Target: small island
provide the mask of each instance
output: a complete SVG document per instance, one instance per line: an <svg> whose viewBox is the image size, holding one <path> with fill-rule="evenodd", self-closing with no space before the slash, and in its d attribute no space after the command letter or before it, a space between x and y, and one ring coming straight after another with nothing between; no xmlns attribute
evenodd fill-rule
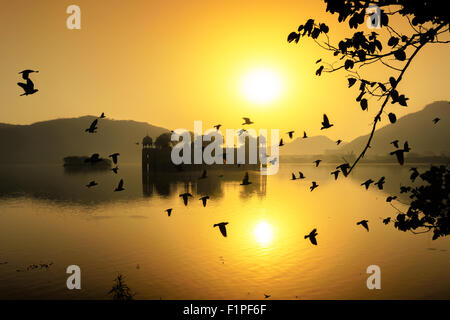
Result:
<svg viewBox="0 0 450 320"><path fill-rule="evenodd" d="M112 161L108 159L97 157L96 161L92 161L92 157L84 156L68 156L63 159L63 166L65 169L82 170L106 170L111 169L112 165Z"/></svg>

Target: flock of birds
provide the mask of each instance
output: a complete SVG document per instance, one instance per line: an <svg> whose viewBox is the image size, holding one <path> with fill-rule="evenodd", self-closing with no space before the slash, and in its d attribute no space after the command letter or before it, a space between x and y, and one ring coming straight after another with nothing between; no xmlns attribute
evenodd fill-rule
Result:
<svg viewBox="0 0 450 320"><path fill-rule="evenodd" d="M21 82L17 83L25 92L19 96L29 96L39 91L35 89L33 81L29 77L31 73L37 73L40 71L27 69L19 72L26 83ZM399 148L399 140L395 140L390 142L396 149L389 154L395 155L400 166L404 164L404 154L411 150L407 141L403 142L403 148ZM341 172L345 177L349 174L350 164L346 162L336 167L331 173L336 181ZM369 179L360 184L367 190L374 183L381 191L385 182L385 177L383 176L376 181ZM89 127L84 131L92 134L97 132L99 120L105 118L105 114L103 112L99 117L92 121ZM213 228L218 227L223 237L227 237L227 228L228 222L214 223ZM317 245L317 228L314 228L310 233L304 236L304 239L309 239L313 245ZM325 130L335 126L330 121L327 115L324 113L321 130ZM114 153L108 156L112 159L115 166L112 170L116 175L119 169L118 162L119 153ZM96 153L84 161L94 164L101 161L100 154ZM192 193L186 192L179 195L183 200L184 205L188 206L189 198L193 197ZM364 219L355 223L369 231L368 220ZM416 168L411 168L412 173L410 177L413 182L420 175ZM122 178L113 192L119 192L124 190L124 182ZM240 185L245 186L250 185L249 176L247 171ZM293 172L291 175L291 180L301 180L306 178L300 170L298 178ZM242 125L251 125L255 123L249 117L244 117ZM204 207L206 207L209 196L205 195L200 198ZM97 186L97 182L93 180L86 185L87 189ZM311 192L320 186L313 180L310 189ZM293 139L295 131L291 130L286 133L290 139ZM385 202L390 202L398 198L396 196L388 196ZM207 172L205 169L199 179L208 179ZM315 167L319 167L322 160L318 159L313 162ZM174 208L169 208L164 211L170 217ZM401 187L401 193L408 192L410 187ZM384 224L390 223L391 217L383 219ZM246 133L246 129L243 128L238 131L239 135ZM279 142L279 148L285 145L282 137ZM435 125L439 122L440 118L436 117L432 121ZM273 165L278 160L274 158L268 161ZM32 265L27 268L35 269L40 267L39 265ZM222 125L218 124L214 126L218 132ZM303 139L309 138L305 130L303 133ZM41 268L47 268L52 264L40 265ZM342 140L338 139L335 144L340 145ZM271 296L265 294L265 299Z"/></svg>

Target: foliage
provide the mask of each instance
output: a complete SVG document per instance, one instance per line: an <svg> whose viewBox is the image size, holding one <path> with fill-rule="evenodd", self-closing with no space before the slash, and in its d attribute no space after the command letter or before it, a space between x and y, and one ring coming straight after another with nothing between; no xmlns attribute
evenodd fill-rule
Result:
<svg viewBox="0 0 450 320"><path fill-rule="evenodd" d="M108 294L113 296L113 300L133 300L133 296L135 295L124 281L124 278L120 273L114 281L114 284L112 288L109 292Z"/></svg>
<svg viewBox="0 0 450 320"><path fill-rule="evenodd" d="M164 133L162 134L156 138L155 142L155 146L160 149L167 148L171 146L171 134L169 133Z"/></svg>
<svg viewBox="0 0 450 320"><path fill-rule="evenodd" d="M433 166L419 177L428 184L413 188L408 186L406 190L412 200L407 212L398 214L394 226L401 231L413 231L420 228L429 229L425 231L433 231L433 240L449 234L449 206L450 176L450 169L446 166Z"/></svg>

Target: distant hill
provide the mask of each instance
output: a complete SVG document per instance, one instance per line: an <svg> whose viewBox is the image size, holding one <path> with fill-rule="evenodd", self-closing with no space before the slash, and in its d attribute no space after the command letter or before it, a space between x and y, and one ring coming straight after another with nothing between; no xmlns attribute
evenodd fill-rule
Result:
<svg viewBox="0 0 450 320"><path fill-rule="evenodd" d="M147 123L127 120L114 120L106 118L99 120L97 133L91 134L84 131L96 117L92 116L84 116L77 118L58 119L34 123L30 125L20 125L0 124L0 148L1 152L0 163L57 163L62 165L64 157L90 155L94 153L99 153L101 157L106 157L112 153L117 152L121 154L120 158L121 162L141 162L141 145L136 145L136 141L141 144L143 137L147 134L154 139L162 133L170 131Z"/></svg>
<svg viewBox="0 0 450 320"><path fill-rule="evenodd" d="M286 143L283 147L279 149L280 155L314 155L323 154L328 151L337 151L338 147L335 141L332 140L325 136L315 136L304 139L301 137L296 138L291 143Z"/></svg>
<svg viewBox="0 0 450 320"><path fill-rule="evenodd" d="M390 124L377 130L372 141L368 156L382 155L386 155L391 151L395 149L390 142L394 140L399 140L402 148L404 140L408 141L412 153L431 156L436 155L450 155L450 146L449 142L450 132L450 127L448 123L450 119L450 101L439 101L427 105L423 110L410 114L398 119L395 124ZM356 154L362 150L366 143L369 135L365 135L357 138L342 147L339 151L346 154L353 152ZM441 119L436 125L431 121L437 117ZM382 121L388 121L385 116Z"/></svg>
<svg viewBox="0 0 450 320"><path fill-rule="evenodd" d="M394 148L390 142L394 140L399 140L403 148L403 141L408 141L412 154L431 156L450 156L450 146L449 142L450 132L450 126L447 124L450 119L450 101L438 101L428 105L422 110L399 118L395 124L389 124L377 130L372 141L370 149L367 154L367 158L378 156L387 156ZM367 142L369 135L365 135L357 138L348 143L343 143L339 146L333 141L324 136L319 136L311 137L306 139L298 138L292 142L285 145L280 151L280 155L296 155L300 156L326 154L330 156L335 155L340 155L359 154ZM436 125L431 121L437 117L441 119ZM386 116L381 119L387 121Z"/></svg>

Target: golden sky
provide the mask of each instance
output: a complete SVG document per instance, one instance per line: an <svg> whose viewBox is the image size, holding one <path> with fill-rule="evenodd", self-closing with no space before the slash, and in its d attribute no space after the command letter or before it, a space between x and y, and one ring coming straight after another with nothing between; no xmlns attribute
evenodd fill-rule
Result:
<svg viewBox="0 0 450 320"><path fill-rule="evenodd" d="M277 1L273 0L245 1L165 1L109 0L33 1L2 1L0 25L1 52L0 67L0 95L1 99L0 122L23 124L63 117L73 117L104 112L111 118L144 121L170 129L181 128L193 130L193 120L203 120L205 130L220 122L224 128L241 128L241 117L248 116L255 122L254 128L278 128L283 132L292 129L299 133L305 130L311 135L320 134L321 115L326 112L335 126L326 133L332 138L350 139L369 132L376 106L376 99L369 101L369 113L362 111L356 102L357 88L347 89L346 72L315 76L316 60L334 61L333 56L320 48L310 39L301 40L299 45L286 43L287 35L310 17L330 25L330 39L336 41L343 35L350 36L349 27L337 24L337 17L326 13L324 1ZM420 53L406 73L404 82L398 88L410 99L408 108L390 105L388 110L400 115L419 110L432 101L450 99L448 87L450 65L448 45L431 45ZM252 70L268 70L280 78L280 96L264 106L251 101L242 93L242 81ZM31 76L40 91L32 96L20 97L21 90L16 83L21 80L17 73L26 68L37 69L41 72ZM66 29L67 5L75 4L81 7L81 30ZM371 71L372 79L387 81L387 75L378 68Z"/></svg>

